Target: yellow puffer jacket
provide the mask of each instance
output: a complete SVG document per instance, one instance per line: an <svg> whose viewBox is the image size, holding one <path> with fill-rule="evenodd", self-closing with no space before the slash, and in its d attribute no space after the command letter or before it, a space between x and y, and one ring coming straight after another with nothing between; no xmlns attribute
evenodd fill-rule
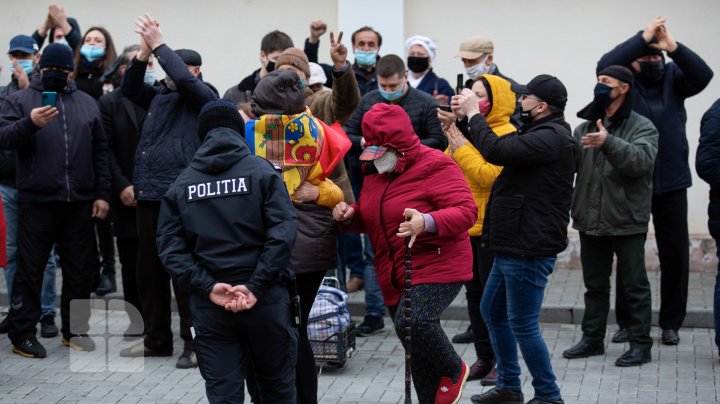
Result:
<svg viewBox="0 0 720 404"><path fill-rule="evenodd" d="M478 216L476 224L469 231L470 236L477 236L481 235L486 206L488 201L493 183L501 171L502 167L488 163L479 152L470 142L451 153L449 148L444 152L452 157L462 170L478 208ZM516 95L510 88L510 82L500 77L486 74L482 75L489 84L493 103L491 109L486 117L487 122L495 134L502 136L517 130L510 122L510 117L515 110L516 100Z"/></svg>

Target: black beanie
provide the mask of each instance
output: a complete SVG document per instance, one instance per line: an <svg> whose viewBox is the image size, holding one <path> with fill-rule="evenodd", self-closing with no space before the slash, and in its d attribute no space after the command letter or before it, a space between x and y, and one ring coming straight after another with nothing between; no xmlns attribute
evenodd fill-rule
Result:
<svg viewBox="0 0 720 404"><path fill-rule="evenodd" d="M632 72L626 67L618 65L610 65L598 72L598 76L603 75L609 76L621 81L622 82L628 84L633 89L634 83L634 77Z"/></svg>
<svg viewBox="0 0 720 404"><path fill-rule="evenodd" d="M286 70L275 70L269 73L259 81L251 98L251 106L253 114L258 117L262 115L269 114L292 115L301 113L306 110L306 105L304 89L298 76L294 71L288 69Z"/></svg>
<svg viewBox="0 0 720 404"><path fill-rule="evenodd" d="M47 67L53 67L72 71L74 68L72 49L66 45L58 43L54 43L49 45L42 51L42 55L40 59L39 66L41 69Z"/></svg>
<svg viewBox="0 0 720 404"><path fill-rule="evenodd" d="M201 141L203 141L210 130L220 127L228 128L233 130L239 134L239 136L244 137L244 122L237 109L236 104L230 101L222 99L215 99L206 103L201 110L198 119L198 134Z"/></svg>
<svg viewBox="0 0 720 404"><path fill-rule="evenodd" d="M179 49L174 51L182 60L186 65L195 66L202 66L202 59L199 53L193 50L189 49Z"/></svg>

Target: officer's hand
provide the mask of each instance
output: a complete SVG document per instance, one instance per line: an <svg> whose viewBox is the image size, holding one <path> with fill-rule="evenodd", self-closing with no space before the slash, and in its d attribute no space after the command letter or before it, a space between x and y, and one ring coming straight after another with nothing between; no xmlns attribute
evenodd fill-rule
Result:
<svg viewBox="0 0 720 404"><path fill-rule="evenodd" d="M217 305L227 309L227 305L231 304L236 298L231 285L224 283L216 283L208 297L211 301Z"/></svg>
<svg viewBox="0 0 720 404"><path fill-rule="evenodd" d="M251 309L257 303L257 299L253 292L248 289L245 285L238 285L232 288L235 298L235 299L230 305L230 310L234 312L242 311Z"/></svg>
<svg viewBox="0 0 720 404"><path fill-rule="evenodd" d="M354 216L354 208L343 201L342 201L337 204L333 210L332 214L335 221L340 222L344 222L350 219Z"/></svg>
<svg viewBox="0 0 720 404"><path fill-rule="evenodd" d="M92 214L92 218L103 220L106 217L109 211L109 206L108 202L100 199L94 201L93 205Z"/></svg>
<svg viewBox="0 0 720 404"><path fill-rule="evenodd" d="M134 187L131 185L123 189L120 194L119 197L123 205L130 207L135 207L136 206L136 202L134 192Z"/></svg>
<svg viewBox="0 0 720 404"><path fill-rule="evenodd" d="M42 107L31 109L30 117L32 121L36 126L41 128L45 126L56 117L60 114L56 107L46 106Z"/></svg>
<svg viewBox="0 0 720 404"><path fill-rule="evenodd" d="M400 237L411 237L409 247L412 247L417 236L425 230L425 223L423 215L415 209L409 208L404 209L404 218L407 220L400 224L397 236Z"/></svg>
<svg viewBox="0 0 720 404"><path fill-rule="evenodd" d="M598 148L602 147L606 140L608 135L607 131L602 124L602 120L598 119L596 123L599 132L588 133L580 139L580 143L582 144L584 149L593 148Z"/></svg>
<svg viewBox="0 0 720 404"><path fill-rule="evenodd" d="M293 194L293 200L300 202L313 202L317 200L320 194L319 187L316 186L306 181L304 181L295 191Z"/></svg>

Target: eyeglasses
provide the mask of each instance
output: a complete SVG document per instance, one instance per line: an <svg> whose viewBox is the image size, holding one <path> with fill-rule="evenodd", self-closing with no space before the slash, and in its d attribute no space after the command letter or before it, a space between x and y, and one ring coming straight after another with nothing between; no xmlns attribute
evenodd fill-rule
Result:
<svg viewBox="0 0 720 404"><path fill-rule="evenodd" d="M543 100L528 94L522 94L521 93L520 98L521 101L529 98L530 99L535 100L539 102L544 102Z"/></svg>

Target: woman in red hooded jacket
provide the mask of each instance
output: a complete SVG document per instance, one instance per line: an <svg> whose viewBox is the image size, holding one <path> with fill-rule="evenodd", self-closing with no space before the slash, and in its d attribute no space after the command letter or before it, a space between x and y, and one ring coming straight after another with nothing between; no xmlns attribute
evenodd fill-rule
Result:
<svg viewBox="0 0 720 404"><path fill-rule="evenodd" d="M404 344L405 326L403 311L405 300L405 237L411 237L412 269L411 366L415 387L420 403L457 403L468 374L468 368L456 352L439 323L440 316L458 294L464 282L472 278L472 253L468 232L477 219L477 208L461 170L451 159L440 151L422 145L402 107L381 103L374 106L363 117L362 128L367 147L360 158L366 175L358 202L350 206L341 201L332 213L343 231L368 233L372 245L375 250L375 266L384 301L391 314L397 335Z"/></svg>

